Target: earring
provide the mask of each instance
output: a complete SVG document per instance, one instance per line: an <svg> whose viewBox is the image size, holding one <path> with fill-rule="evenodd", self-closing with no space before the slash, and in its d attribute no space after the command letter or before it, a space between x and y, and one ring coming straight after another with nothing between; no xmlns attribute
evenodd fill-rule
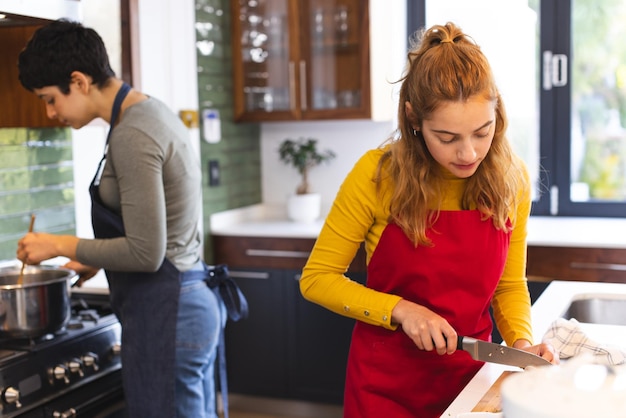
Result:
<svg viewBox="0 0 626 418"><path fill-rule="evenodd" d="M412 131L413 136L417 136L416 137L418 136L418 132L417 130L413 128Z"/></svg>

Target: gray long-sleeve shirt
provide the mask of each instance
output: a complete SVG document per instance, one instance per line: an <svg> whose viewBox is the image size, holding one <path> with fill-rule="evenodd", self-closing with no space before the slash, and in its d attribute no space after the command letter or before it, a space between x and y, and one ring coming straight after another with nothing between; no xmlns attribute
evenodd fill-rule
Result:
<svg viewBox="0 0 626 418"><path fill-rule="evenodd" d="M105 205L122 216L126 236L112 239L80 239L77 248L77 259L80 263L115 271L156 271L166 256L180 271L186 271L199 260L202 237L198 227L198 222L201 209L201 174L200 165L190 142L187 129L173 112L163 103L154 98L150 98L126 109L122 119L112 132L99 190L100 196Z"/></svg>

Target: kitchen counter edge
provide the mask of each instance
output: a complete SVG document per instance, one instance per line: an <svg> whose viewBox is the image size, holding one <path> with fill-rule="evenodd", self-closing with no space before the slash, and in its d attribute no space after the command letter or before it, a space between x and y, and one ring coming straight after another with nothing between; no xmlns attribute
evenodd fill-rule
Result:
<svg viewBox="0 0 626 418"><path fill-rule="evenodd" d="M538 217L534 216L529 219L528 226L528 245L535 246L602 248L626 249L626 218L590 218L568 217ZM209 230L212 235L301 238L317 238L324 223L324 216L312 223L301 223L288 220L283 206L260 204L217 213L210 216Z"/></svg>

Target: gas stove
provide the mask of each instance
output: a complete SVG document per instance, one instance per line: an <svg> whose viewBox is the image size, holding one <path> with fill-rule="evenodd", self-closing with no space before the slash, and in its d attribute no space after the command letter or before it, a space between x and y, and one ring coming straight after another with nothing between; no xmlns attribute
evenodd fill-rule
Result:
<svg viewBox="0 0 626 418"><path fill-rule="evenodd" d="M71 318L67 326L57 332L35 339L0 339L0 418L61 417L95 416L88 412L103 408L93 405L94 399L107 398L104 403L110 403L111 398L123 399L120 371L121 326L110 307L108 294L73 292L71 298Z"/></svg>

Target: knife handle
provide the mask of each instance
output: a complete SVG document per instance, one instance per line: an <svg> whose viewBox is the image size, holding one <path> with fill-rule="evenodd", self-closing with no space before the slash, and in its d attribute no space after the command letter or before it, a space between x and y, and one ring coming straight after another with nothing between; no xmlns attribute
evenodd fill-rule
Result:
<svg viewBox="0 0 626 418"><path fill-rule="evenodd" d="M457 350L463 350L463 341L464 337L460 335L459 335L457 339Z"/></svg>
<svg viewBox="0 0 626 418"><path fill-rule="evenodd" d="M474 338L466 336L463 336L459 335L457 341L457 349L466 351L471 350L470 348L466 349L465 347L464 349L464 344L468 346L469 347L476 344L478 340Z"/></svg>

